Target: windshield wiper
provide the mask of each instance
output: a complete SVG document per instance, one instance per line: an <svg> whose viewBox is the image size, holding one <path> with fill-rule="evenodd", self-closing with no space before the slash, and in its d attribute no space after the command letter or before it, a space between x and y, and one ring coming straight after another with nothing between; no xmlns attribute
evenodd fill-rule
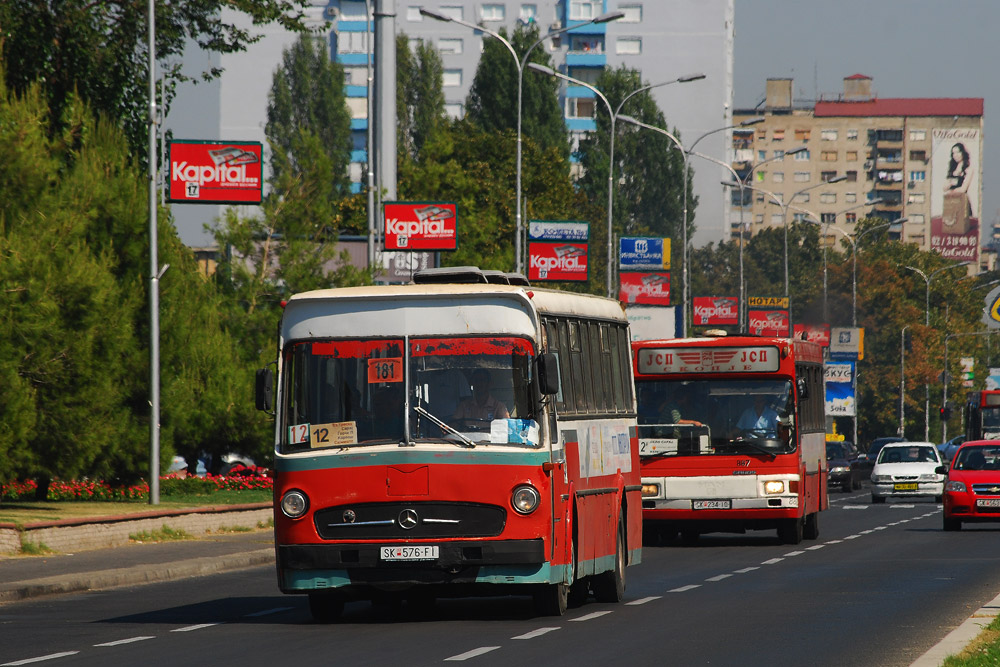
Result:
<svg viewBox="0 0 1000 667"><path fill-rule="evenodd" d="M447 432L456 436L461 439L462 443L455 443L459 446L470 448L475 448L476 444L466 436L439 418L429 412L421 406L418 405L413 408L414 411L427 418L433 423Z"/></svg>
<svg viewBox="0 0 1000 667"><path fill-rule="evenodd" d="M774 460L778 454L758 444L754 441L741 436L740 436L732 440L733 444L746 445L761 453L769 456Z"/></svg>

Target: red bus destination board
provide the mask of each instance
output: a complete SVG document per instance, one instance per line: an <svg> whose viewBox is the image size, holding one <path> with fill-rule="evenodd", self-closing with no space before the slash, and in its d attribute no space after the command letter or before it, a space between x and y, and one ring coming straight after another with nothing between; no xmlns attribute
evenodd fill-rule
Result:
<svg viewBox="0 0 1000 667"><path fill-rule="evenodd" d="M259 204L262 199L262 144L258 142L236 142L175 140L170 143L168 150L169 180L168 201L175 203L231 204Z"/></svg>

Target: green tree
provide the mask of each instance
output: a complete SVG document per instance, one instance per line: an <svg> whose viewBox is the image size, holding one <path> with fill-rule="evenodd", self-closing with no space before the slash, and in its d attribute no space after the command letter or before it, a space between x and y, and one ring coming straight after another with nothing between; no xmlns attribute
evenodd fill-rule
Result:
<svg viewBox="0 0 1000 667"><path fill-rule="evenodd" d="M443 92L443 64L439 54L432 44L419 40L414 50L410 50L409 39L404 33L399 33L396 42L397 64L397 109L398 149L401 159L418 160L426 143L443 130L447 120L444 109L445 100Z"/></svg>
<svg viewBox="0 0 1000 667"><path fill-rule="evenodd" d="M0 54L5 65L5 81L11 90L22 94L38 81L42 87L49 106L50 129L54 133L61 131L61 121L74 93L96 111L123 127L133 154L145 157L147 140L148 80L148 34L147 3L116 0L93 2L86 0L65 0L55 3L16 0L0 3ZM155 48L161 71L166 76L165 97L158 104L167 111L177 83L193 79L183 72L181 58L189 40L212 53L236 53L262 38L262 34L226 21L227 11L235 10L249 17L255 26L276 22L288 30L305 31L303 8L310 3L284 0L201 0L197 2L155 3ZM198 74L205 81L221 75L218 67Z"/></svg>
<svg viewBox="0 0 1000 667"><path fill-rule="evenodd" d="M483 50L466 104L466 119L486 132L517 131L518 68L509 50L496 39L484 39ZM525 68L522 84L522 137L530 137L543 149L555 148L563 158L568 158L569 148L567 132L558 98L558 80ZM509 41L522 61L528 50L539 38L538 24L518 25ZM544 48L538 47L531 51L529 61L552 67L552 62ZM497 33L507 39L507 32L502 29Z"/></svg>
<svg viewBox="0 0 1000 667"><path fill-rule="evenodd" d="M672 265L677 276L682 265L683 178L684 168L683 156L670 139L660 133L619 122L616 126L614 181L613 230L615 236L656 236L672 238ZM579 142L578 155L584 172L577 185L589 199L606 210L607 206L611 120L607 109L602 102L596 106L596 129ZM613 109L617 109L626 96L645 85L638 71L622 67L616 70L604 70L595 85L607 98ZM647 90L635 95L627 101L621 112L653 126L667 129L667 121ZM690 193L692 174L690 168L687 175L688 189L688 239L692 239L697 198ZM681 281L675 280L672 289L681 290ZM671 134L682 140L675 127Z"/></svg>
<svg viewBox="0 0 1000 667"><path fill-rule="evenodd" d="M322 159L329 162L329 182L326 192L319 190L313 194L323 197L328 205L333 206L350 193L349 167L351 147L350 119L343 86L344 76L342 67L330 59L322 39L309 35L300 35L297 41L283 53L281 66L274 73L268 101L265 133L274 155L270 163L272 196L283 197L285 183L296 183L297 175L311 168L307 161L315 157L305 145L311 141L306 134L314 136L325 154Z"/></svg>

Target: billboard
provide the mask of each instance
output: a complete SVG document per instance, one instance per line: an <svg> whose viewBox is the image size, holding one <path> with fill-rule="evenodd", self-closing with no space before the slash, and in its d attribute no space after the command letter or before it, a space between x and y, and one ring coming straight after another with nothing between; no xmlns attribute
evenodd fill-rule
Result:
<svg viewBox="0 0 1000 667"><path fill-rule="evenodd" d="M384 229L384 250L408 251L419 250L455 250L457 246L457 204L452 202L385 202L383 207Z"/></svg>
<svg viewBox="0 0 1000 667"><path fill-rule="evenodd" d="M587 281L589 265L588 260L588 244L584 242L529 242L528 247L529 258L528 277L529 281Z"/></svg>
<svg viewBox="0 0 1000 667"><path fill-rule="evenodd" d="M708 297L693 297L693 325L739 325L738 297L720 296L710 296Z"/></svg>
<svg viewBox="0 0 1000 667"><path fill-rule="evenodd" d="M168 145L167 161L169 172L168 201L175 203L229 204L259 204L262 199L262 144L258 142L236 142L181 140L173 140Z"/></svg>
<svg viewBox="0 0 1000 667"><path fill-rule="evenodd" d="M818 343L824 347L830 347L830 328L829 324L793 324L794 337L798 338L803 337L807 340Z"/></svg>
<svg viewBox="0 0 1000 667"><path fill-rule="evenodd" d="M930 247L947 259L978 262L981 210L982 134L978 128L952 128L932 130L930 203L931 208Z"/></svg>
<svg viewBox="0 0 1000 667"><path fill-rule="evenodd" d="M586 242L589 238L589 223L572 221L529 221L528 230L528 237L530 241L569 241Z"/></svg>
<svg viewBox="0 0 1000 667"><path fill-rule="evenodd" d="M679 337L683 336L679 306L669 307L643 306L627 306L625 310L629 323L630 337L632 341L651 340Z"/></svg>
<svg viewBox="0 0 1000 667"><path fill-rule="evenodd" d="M852 360L862 360L864 356L864 328L853 328L835 327L831 329L830 344L830 358Z"/></svg>
<svg viewBox="0 0 1000 667"><path fill-rule="evenodd" d="M671 238L622 237L619 241L619 259L621 271L661 271L670 269Z"/></svg>
<svg viewBox="0 0 1000 667"><path fill-rule="evenodd" d="M824 367L825 399L825 414L829 416L847 416L852 417L856 415L854 362L825 362Z"/></svg>
<svg viewBox="0 0 1000 667"><path fill-rule="evenodd" d="M619 301L628 304L639 304L663 306L670 306L670 273L626 273L622 272L619 276L620 280Z"/></svg>
<svg viewBox="0 0 1000 667"><path fill-rule="evenodd" d="M788 311L784 310L749 310L748 313L749 332L754 335L788 337L789 335L789 318Z"/></svg>

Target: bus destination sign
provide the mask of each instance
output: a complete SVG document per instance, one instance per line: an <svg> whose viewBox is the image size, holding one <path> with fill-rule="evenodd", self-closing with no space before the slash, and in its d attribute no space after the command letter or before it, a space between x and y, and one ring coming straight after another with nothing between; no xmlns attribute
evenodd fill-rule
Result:
<svg viewBox="0 0 1000 667"><path fill-rule="evenodd" d="M779 351L775 346L754 346L752 347L720 347L644 348L639 350L636 362L638 372L644 374L697 373L734 373L777 372L780 360Z"/></svg>

